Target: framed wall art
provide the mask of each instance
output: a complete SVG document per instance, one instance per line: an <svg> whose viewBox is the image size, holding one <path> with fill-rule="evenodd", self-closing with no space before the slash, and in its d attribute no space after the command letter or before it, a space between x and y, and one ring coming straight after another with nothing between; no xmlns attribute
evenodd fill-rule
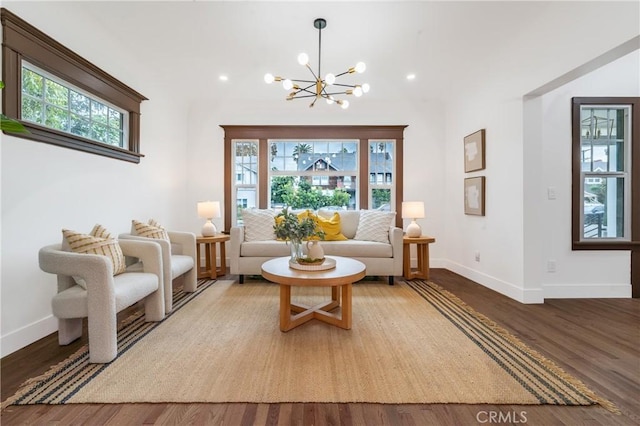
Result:
<svg viewBox="0 0 640 426"><path fill-rule="evenodd" d="M465 178L464 183L464 213L468 215L474 215L485 216L485 186L486 184L484 175L479 177Z"/></svg>
<svg viewBox="0 0 640 426"><path fill-rule="evenodd" d="M464 160L465 172L469 172L479 170L483 170L485 167L485 129L481 129L469 135L464 138Z"/></svg>

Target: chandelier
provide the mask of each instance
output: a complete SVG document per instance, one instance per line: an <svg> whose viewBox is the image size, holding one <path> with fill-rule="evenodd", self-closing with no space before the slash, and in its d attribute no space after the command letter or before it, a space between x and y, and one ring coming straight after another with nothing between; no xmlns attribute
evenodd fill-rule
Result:
<svg viewBox="0 0 640 426"><path fill-rule="evenodd" d="M313 107L318 99L323 98L329 104L335 104L340 106L344 109L348 108L349 104L348 100L335 98L336 95L351 95L359 97L368 92L370 87L367 83L355 85L336 83L337 78L347 74L360 73L365 72L366 66L364 62L358 62L356 65L341 73L337 74L328 73L322 79L321 68L321 32L326 26L326 19L319 18L314 20L314 27L319 31L318 66L317 74L313 70L309 64L309 56L305 53L299 53L298 58L299 64L305 66L312 74L314 80L291 79L274 75L269 73L265 74L264 79L266 83L281 82L284 89L290 92L286 98L288 100L306 98L314 98L309 107Z"/></svg>

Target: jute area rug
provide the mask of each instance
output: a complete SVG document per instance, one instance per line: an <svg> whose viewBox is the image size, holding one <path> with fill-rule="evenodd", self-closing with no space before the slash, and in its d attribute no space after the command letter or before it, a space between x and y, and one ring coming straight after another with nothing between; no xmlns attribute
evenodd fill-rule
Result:
<svg viewBox="0 0 640 426"><path fill-rule="evenodd" d="M3 404L135 403L251 402L256 403L314 402L521 404L587 405L598 404L615 409L553 363L531 350L507 332L472 310L450 293L429 282L401 282L393 286L378 282L362 282L353 286L353 326L349 331L313 320L286 333L279 331L279 286L263 282L248 282L242 285L228 281L202 281L196 294L177 293L174 312L161 323L145 323L141 314L130 318L119 332L119 357L106 365L88 364L87 348L83 349L42 376L31 380ZM293 288L294 301L311 304L329 296L329 288Z"/></svg>

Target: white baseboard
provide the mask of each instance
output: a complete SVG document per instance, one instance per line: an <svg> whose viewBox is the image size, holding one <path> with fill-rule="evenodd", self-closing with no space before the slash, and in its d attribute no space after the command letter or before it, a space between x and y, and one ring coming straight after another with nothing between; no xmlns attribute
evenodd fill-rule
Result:
<svg viewBox="0 0 640 426"><path fill-rule="evenodd" d="M632 295L632 286L629 284L557 284L553 285L543 285L544 299L577 298L630 298Z"/></svg>
<svg viewBox="0 0 640 426"><path fill-rule="evenodd" d="M58 330L58 321L55 317L51 315L7 334L0 338L0 347L1 357L4 357Z"/></svg>
<svg viewBox="0 0 640 426"><path fill-rule="evenodd" d="M529 304L544 303L544 295L542 289L525 289L515 285L457 263L446 260L441 260L443 267L504 295L522 303Z"/></svg>

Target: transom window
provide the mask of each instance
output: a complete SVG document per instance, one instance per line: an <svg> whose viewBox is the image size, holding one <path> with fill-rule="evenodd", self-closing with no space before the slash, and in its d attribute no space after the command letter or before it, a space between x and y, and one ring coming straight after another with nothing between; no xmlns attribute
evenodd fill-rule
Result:
<svg viewBox="0 0 640 426"><path fill-rule="evenodd" d="M3 66L2 80L5 84L3 91L3 114L10 118L19 120L28 132L11 134L13 136L135 163L140 163L140 105L145 97L4 8L0 8L3 38L2 60Z"/></svg>
<svg viewBox="0 0 640 426"><path fill-rule="evenodd" d="M57 130L76 135L99 142L127 149L127 117L124 111L104 101L91 96L82 90L59 79L27 62L23 62L22 71L22 100L21 111L23 120L42 125Z"/></svg>

